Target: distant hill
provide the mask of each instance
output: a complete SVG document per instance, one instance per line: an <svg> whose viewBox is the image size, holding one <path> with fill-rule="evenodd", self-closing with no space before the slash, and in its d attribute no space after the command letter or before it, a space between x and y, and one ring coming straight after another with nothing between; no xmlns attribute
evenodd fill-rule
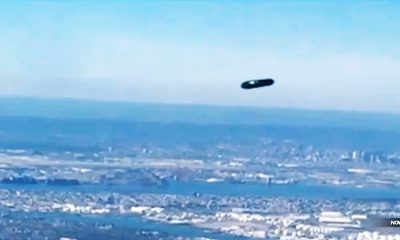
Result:
<svg viewBox="0 0 400 240"><path fill-rule="evenodd" d="M400 114L357 112L333 111L321 111L290 109L279 109L248 107L235 107L219 106L162 104L117 102L76 100L62 99L46 99L11 97L0 97L0 117L12 116L37 117L64 119L99 119L125 121L169 123L219 124L240 125L272 125L349 128L366 129L389 130L400 131Z"/></svg>
<svg viewBox="0 0 400 240"><path fill-rule="evenodd" d="M73 149L86 150L104 148L111 145L125 147L143 143L148 144L154 144L172 149L181 144L188 144L199 147L214 146L221 142L228 142L232 144L248 145L264 139L283 140L287 139L296 141L302 144L310 144L317 147L375 150L400 151L400 116L392 114L322 111L272 109L236 107L174 105L84 101L57 99L0 98L0 148L20 148L38 150L57 150Z"/></svg>

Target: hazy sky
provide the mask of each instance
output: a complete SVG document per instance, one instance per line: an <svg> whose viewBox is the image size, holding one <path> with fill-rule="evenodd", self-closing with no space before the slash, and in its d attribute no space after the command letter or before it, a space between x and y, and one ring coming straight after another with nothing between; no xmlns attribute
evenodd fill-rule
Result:
<svg viewBox="0 0 400 240"><path fill-rule="evenodd" d="M373 110L400 112L400 2L334 1L204 1L181 1L0 1L0 95L10 95L139 101L153 102L198 103L226 105L252 105L274 107ZM239 86L242 80L272 76L278 82L274 87L247 91L241 90Z"/></svg>

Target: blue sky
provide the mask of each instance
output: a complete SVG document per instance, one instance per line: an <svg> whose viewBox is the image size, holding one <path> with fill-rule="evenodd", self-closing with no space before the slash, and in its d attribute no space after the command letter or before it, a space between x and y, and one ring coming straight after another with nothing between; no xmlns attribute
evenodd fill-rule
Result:
<svg viewBox="0 0 400 240"><path fill-rule="evenodd" d="M244 105L274 107L379 111L400 112L400 14L400 2L391 1L254 1L75 1L0 1L0 95L10 95L114 100L146 102L216 104L221 105ZM242 80L272 76L278 82L274 87L243 92L239 87Z"/></svg>

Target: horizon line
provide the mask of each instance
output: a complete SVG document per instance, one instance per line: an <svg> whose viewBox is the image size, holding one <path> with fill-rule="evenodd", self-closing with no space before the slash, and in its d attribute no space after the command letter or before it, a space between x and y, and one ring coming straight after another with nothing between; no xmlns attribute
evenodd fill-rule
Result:
<svg viewBox="0 0 400 240"><path fill-rule="evenodd" d="M320 112L345 113L366 114L382 114L389 115L400 116L400 112L387 111L383 110L369 110L347 109L339 109L317 108L295 107L280 107L252 105L240 105L220 104L198 103L192 103L182 102L178 103L174 102L154 102L146 101L124 100L119 99L95 98L78 98L62 96L61 97L47 96L34 96L10 94L11 95L0 94L0 100L7 99L29 99L45 101L58 100L58 101L85 102L101 103L124 104L129 104L136 105L134 104L153 105L161 105L183 107L203 107L226 108L235 108L259 110L266 110L289 111L297 111Z"/></svg>

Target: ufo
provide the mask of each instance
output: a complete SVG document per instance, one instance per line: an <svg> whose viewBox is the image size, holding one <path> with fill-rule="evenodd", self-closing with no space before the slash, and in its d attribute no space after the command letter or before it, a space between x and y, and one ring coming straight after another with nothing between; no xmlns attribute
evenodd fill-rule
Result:
<svg viewBox="0 0 400 240"><path fill-rule="evenodd" d="M255 80L250 80L246 81L241 84L241 88L246 89L252 89L262 87L270 86L274 84L274 80L272 79L259 79Z"/></svg>

